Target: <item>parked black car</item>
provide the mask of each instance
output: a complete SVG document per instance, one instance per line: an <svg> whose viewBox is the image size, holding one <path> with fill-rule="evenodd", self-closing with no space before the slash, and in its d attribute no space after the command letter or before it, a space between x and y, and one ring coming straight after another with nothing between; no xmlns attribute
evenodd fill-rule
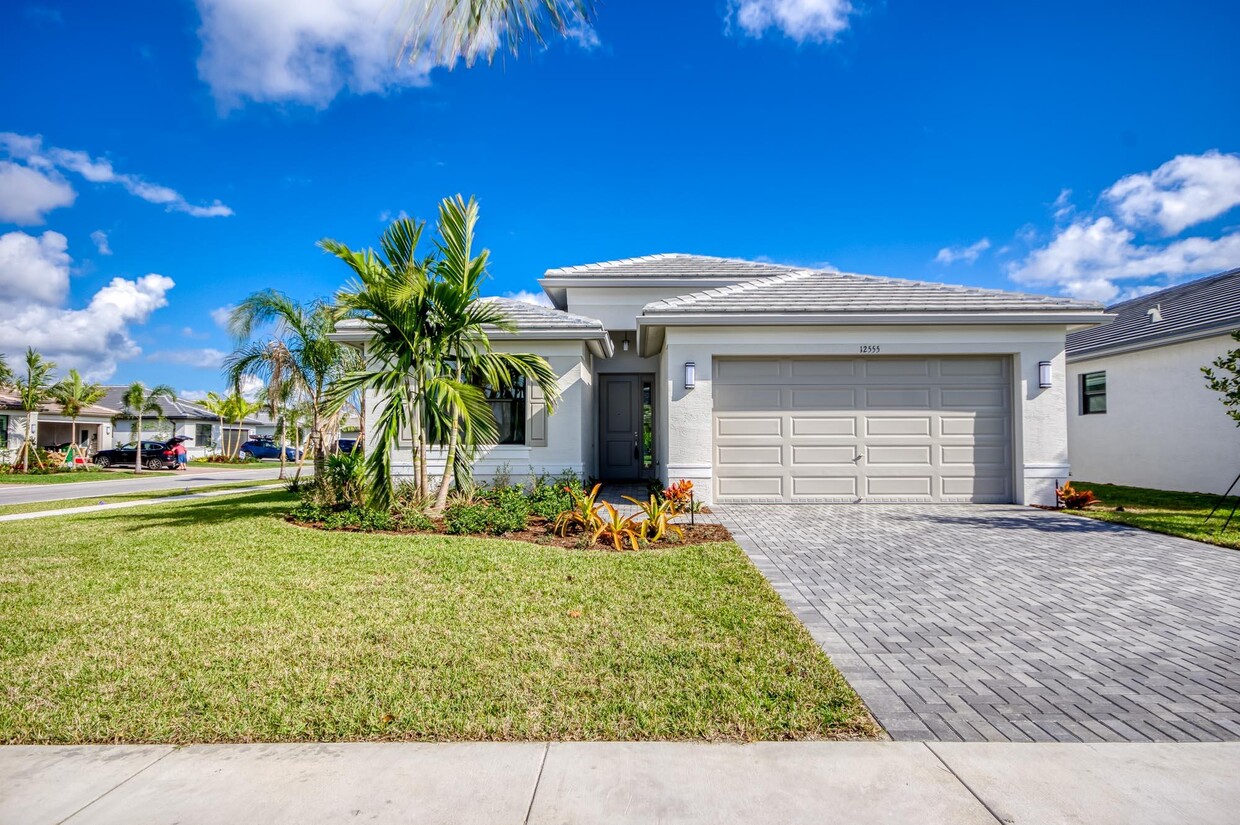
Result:
<svg viewBox="0 0 1240 825"><path fill-rule="evenodd" d="M158 441L141 441L142 466L149 470L175 469L177 465L176 455L172 452L172 448L177 442L187 440L180 438L166 442ZM132 442L113 449L98 451L92 461L100 467L125 466L135 466L137 455L136 442Z"/></svg>
<svg viewBox="0 0 1240 825"><path fill-rule="evenodd" d="M341 438L337 440L336 445L337 450L342 453L350 453L357 449L358 441L356 438Z"/></svg>

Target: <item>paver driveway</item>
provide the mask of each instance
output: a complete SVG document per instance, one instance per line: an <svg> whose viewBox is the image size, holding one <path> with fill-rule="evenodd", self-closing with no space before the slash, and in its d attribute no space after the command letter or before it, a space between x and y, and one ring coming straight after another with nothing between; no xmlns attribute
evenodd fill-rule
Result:
<svg viewBox="0 0 1240 825"><path fill-rule="evenodd" d="M1163 741L1240 740L1240 552L1082 518L1015 506L751 505L718 507L716 513L810 629L894 738L954 740Z"/></svg>

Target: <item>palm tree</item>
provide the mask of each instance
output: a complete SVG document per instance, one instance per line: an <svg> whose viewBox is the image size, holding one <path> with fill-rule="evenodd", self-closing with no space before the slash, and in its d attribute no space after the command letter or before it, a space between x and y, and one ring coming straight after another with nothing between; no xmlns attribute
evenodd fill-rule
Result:
<svg viewBox="0 0 1240 825"><path fill-rule="evenodd" d="M71 418L71 442L77 446L77 419L83 408L96 403L104 397L105 391L101 385L94 383L86 383L76 369L71 369L67 377L51 388L51 395L60 405L63 413Z"/></svg>
<svg viewBox="0 0 1240 825"><path fill-rule="evenodd" d="M470 66L480 54L490 59L505 41L514 54L527 36L542 45L548 26L561 35L588 24L593 12L594 0L436 0L405 0L402 21L404 32L401 50L403 56L411 62L426 51L440 64L450 65L462 57Z"/></svg>
<svg viewBox="0 0 1240 825"><path fill-rule="evenodd" d="M225 420L224 409L224 398L214 391L208 391L204 399L197 403L201 406L217 416L220 429L220 441L216 446L220 453L224 455L224 424Z"/></svg>
<svg viewBox="0 0 1240 825"><path fill-rule="evenodd" d="M244 419L261 410L263 405L257 402L252 402L244 397L239 390L235 390L225 398L222 407L223 412L231 421L235 422L238 432L242 428Z"/></svg>
<svg viewBox="0 0 1240 825"><path fill-rule="evenodd" d="M282 339L274 338L264 343L254 342L241 346L226 359L224 364L230 382L239 387L242 377L251 376L265 380L266 384L260 395L261 405L266 407L276 428L280 446L280 479L285 479L286 461L285 451L286 445L284 407L295 391L291 374L294 369L293 358L288 346Z"/></svg>
<svg viewBox="0 0 1240 825"><path fill-rule="evenodd" d="M332 305L318 300L300 303L277 291L269 289L250 295L235 308L230 319L230 330L239 342L248 339L258 327L273 325L275 339L285 351L281 363L281 378L291 384L292 391L309 401L312 416L311 437L316 473L321 473L325 454L322 433L324 416L338 406L331 391L334 383L345 375L348 355L345 347L327 337L334 331L338 313ZM254 345L240 347L225 363L231 374L237 368L262 370L260 358L247 368Z"/></svg>
<svg viewBox="0 0 1240 825"><path fill-rule="evenodd" d="M377 447L366 455L367 475L373 506L385 507L392 494L391 451L401 432L413 433L419 493L429 495L426 465L428 441L446 442L446 467L435 501L442 508L462 455L497 439L497 427L483 388L508 389L521 380L539 384L552 408L558 398L555 373L543 357L526 353L504 353L493 351L486 329L513 330L500 305L479 299L489 253L471 254L479 207L472 197L468 203L459 195L441 202L435 255L419 259L416 250L425 225L406 219L395 221L381 237L382 257L373 251L355 252L335 241L325 240L319 244L351 267L358 278L338 294L339 305L349 314L365 321L372 335L367 351L372 367L351 371L337 388L341 395L372 388L385 399L371 436Z"/></svg>
<svg viewBox="0 0 1240 825"><path fill-rule="evenodd" d="M29 473L29 460L32 449L32 417L50 397L53 385L52 376L56 366L54 362L47 360L38 352L28 347L25 357L25 373L12 379L11 383L18 396L20 406L25 414L23 443L21 449L23 472ZM36 452L36 461L41 463Z"/></svg>
<svg viewBox="0 0 1240 825"><path fill-rule="evenodd" d="M140 473L142 469L142 421L145 416L163 417L163 410L158 401L159 397L175 401L175 390L166 384L157 385L149 390L140 382L133 382L121 396L121 411L112 421L127 419L135 421L133 430L135 437L136 454L135 459L135 473Z"/></svg>
<svg viewBox="0 0 1240 825"><path fill-rule="evenodd" d="M14 378L12 370L8 363L6 355L0 352L0 388L7 388L11 386Z"/></svg>

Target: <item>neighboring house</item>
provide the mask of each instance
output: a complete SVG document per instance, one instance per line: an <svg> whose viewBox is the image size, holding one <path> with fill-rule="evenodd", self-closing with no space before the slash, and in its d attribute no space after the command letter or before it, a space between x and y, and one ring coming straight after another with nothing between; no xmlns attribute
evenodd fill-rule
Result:
<svg viewBox="0 0 1240 825"><path fill-rule="evenodd" d="M548 270L540 281L552 308L503 300L517 331L488 333L496 349L540 353L560 376L561 403L551 418L536 387L492 403L504 437L475 466L483 481L505 464L515 477L568 470L601 480L690 479L703 502L981 502L1054 503L1054 487L1069 471L1065 414L1064 341L1067 330L1107 320L1097 304L1051 297L849 274L694 255L667 254ZM356 319L339 324L334 338L364 348L369 334ZM406 439L394 459L394 474L412 476L412 446ZM383 399L367 396L369 414L377 414Z"/></svg>
<svg viewBox="0 0 1240 825"><path fill-rule="evenodd" d="M1068 427L1073 476L1080 479L1170 490L1222 493L1240 472L1240 432L1216 393L1209 388L1200 369L1238 345L1229 334L1240 327L1240 268L1226 272L1127 301L1107 309L1117 317L1110 324L1069 334L1067 344L1069 380Z"/></svg>
<svg viewBox="0 0 1240 825"><path fill-rule="evenodd" d="M32 417L31 427L35 444L41 447L52 447L74 442L92 451L111 448L113 435L112 418L117 412L101 404L85 406L77 419L77 432L75 437L72 419L64 414L57 403L48 401ZM0 456L7 450L12 453L19 449L25 437L25 413L21 408L18 398L9 393L0 393Z"/></svg>
<svg viewBox="0 0 1240 825"><path fill-rule="evenodd" d="M202 406L183 399L172 400L161 397L156 400L163 412L162 418L143 416L143 438L159 440L180 436L190 438L186 445L191 456L199 457L218 452L226 448L234 452L250 437L259 422L252 418L243 419L240 423L226 420L222 429L218 416ZM119 445L135 440L134 421L121 419L114 424L114 443ZM100 403L118 410L123 408L121 398L130 385L105 386L106 394Z"/></svg>

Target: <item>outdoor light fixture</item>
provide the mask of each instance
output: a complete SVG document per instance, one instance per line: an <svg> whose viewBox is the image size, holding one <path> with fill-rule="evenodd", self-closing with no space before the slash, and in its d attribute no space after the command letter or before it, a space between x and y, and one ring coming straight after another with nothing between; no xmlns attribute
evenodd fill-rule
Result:
<svg viewBox="0 0 1240 825"><path fill-rule="evenodd" d="M1039 384L1040 388L1049 388L1053 386L1052 375L1052 365L1050 361L1040 361L1038 366Z"/></svg>
<svg viewBox="0 0 1240 825"><path fill-rule="evenodd" d="M626 332L624 336L622 347L625 352L629 351L629 345L630 347L628 333Z"/></svg>
<svg viewBox="0 0 1240 825"><path fill-rule="evenodd" d="M684 389L692 389L695 387L696 371L695 362L686 362L684 368Z"/></svg>

